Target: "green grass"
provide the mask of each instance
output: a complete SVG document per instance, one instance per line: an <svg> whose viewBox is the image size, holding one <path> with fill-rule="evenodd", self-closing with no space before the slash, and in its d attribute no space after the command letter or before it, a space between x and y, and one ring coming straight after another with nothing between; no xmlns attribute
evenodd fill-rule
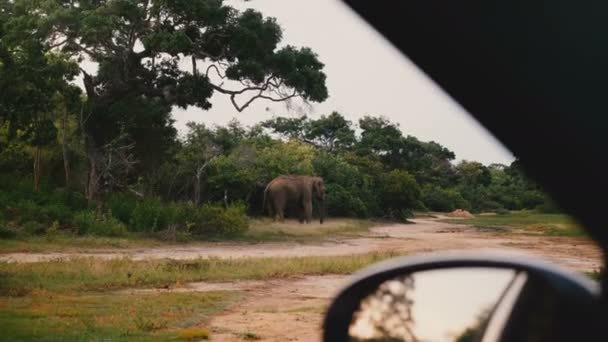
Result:
<svg viewBox="0 0 608 342"><path fill-rule="evenodd" d="M503 215L477 216L467 219L447 219L441 221L450 223L471 225L479 229L497 232L504 232L520 234L554 236L583 237L585 234L581 227L568 215L560 214L546 214L529 211L520 211Z"/></svg>
<svg viewBox="0 0 608 342"><path fill-rule="evenodd" d="M0 263L0 324L3 339L14 341L141 340L198 340L212 338L206 326L210 317L244 297L243 293L235 291L193 292L183 293L169 292L113 291L118 289L176 287L188 282L199 281L217 282L222 281L255 280L329 274L349 274L371 264L399 255L393 251L350 256L315 257L220 259L134 261L129 259L105 260L86 258L25 264L11 263ZM240 337L249 340L259 339L258 335L247 331Z"/></svg>
<svg viewBox="0 0 608 342"><path fill-rule="evenodd" d="M197 244L202 240L188 239L176 242L139 234L131 233L124 237L113 237L81 236L67 233L57 232L39 236L33 236L23 235L13 239L0 239L0 253L11 253L20 252L25 253L48 252L76 252L89 251L93 249L122 249ZM267 242L314 242L329 238L340 238L355 237L367 233L369 228L375 224L369 220L347 219L331 219L322 224L315 222L308 224L301 224L296 221L289 220L283 223L274 222L270 219L252 219L249 230L242 235L228 238L214 238L205 241L228 241L252 243Z"/></svg>
<svg viewBox="0 0 608 342"><path fill-rule="evenodd" d="M93 258L84 258L34 263L0 263L0 295L18 296L27 294L33 291L40 290L68 293L76 291L102 291L136 287L167 287L195 281L213 281L260 280L272 278L286 278L305 275L348 274L381 260L398 255L394 252L389 251L349 256L266 258L220 259L203 259L183 261L169 260L157 260L135 261L129 259L109 260L101 260Z"/></svg>
<svg viewBox="0 0 608 342"><path fill-rule="evenodd" d="M38 291L25 297L0 297L0 327L2 327L2 339L8 341L95 341L136 340L140 341L189 339L196 337L200 340L208 330L197 327L206 325L210 317L242 298L242 293L225 291L200 293L125 294L106 293L60 294L42 291Z"/></svg>

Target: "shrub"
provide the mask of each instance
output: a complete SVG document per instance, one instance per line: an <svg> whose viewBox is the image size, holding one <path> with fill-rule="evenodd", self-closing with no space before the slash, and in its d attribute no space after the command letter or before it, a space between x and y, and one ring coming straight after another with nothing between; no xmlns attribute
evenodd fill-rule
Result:
<svg viewBox="0 0 608 342"><path fill-rule="evenodd" d="M28 234L33 235L41 235L45 233L46 229L45 225L37 221L28 221L22 225L23 230Z"/></svg>
<svg viewBox="0 0 608 342"><path fill-rule="evenodd" d="M4 222L0 222L0 239L12 239L17 237L17 233L13 230L6 226Z"/></svg>
<svg viewBox="0 0 608 342"><path fill-rule="evenodd" d="M224 208L220 206L209 205L205 205L196 209L193 223L192 232L197 235L216 236L233 236L238 235L246 231L249 225L246 215L246 209L244 205L234 205Z"/></svg>
<svg viewBox="0 0 608 342"><path fill-rule="evenodd" d="M422 201L425 207L433 211L450 212L456 209L462 209L467 210L470 208L470 204L464 199L458 190L454 189L443 189L434 185L427 185L422 190Z"/></svg>
<svg viewBox="0 0 608 342"><path fill-rule="evenodd" d="M45 215L44 222L58 221L63 224L68 223L71 221L73 214L72 210L67 206L61 203L52 203L47 205L40 208L43 214Z"/></svg>
<svg viewBox="0 0 608 342"><path fill-rule="evenodd" d="M326 199L327 214L333 216L345 216L368 217L368 211L362 200L354 194L341 186L336 184L328 184L327 187L327 201Z"/></svg>
<svg viewBox="0 0 608 342"><path fill-rule="evenodd" d="M510 213L510 211L506 209L502 208L500 209L498 209L494 211L497 215L506 215Z"/></svg>
<svg viewBox="0 0 608 342"><path fill-rule="evenodd" d="M393 170L380 176L380 187L379 191L381 204L386 213L390 213L392 215L405 209L410 210L416 207L421 195L420 189L414 177L406 171L402 170ZM400 214L396 216L401 216Z"/></svg>
<svg viewBox="0 0 608 342"><path fill-rule="evenodd" d="M17 219L21 223L32 222L30 221L42 222L46 221L46 216L43 209L32 200L27 199L25 200L20 200L14 203L14 205L10 207L9 211L10 211L14 219Z"/></svg>
<svg viewBox="0 0 608 342"><path fill-rule="evenodd" d="M162 202L158 199L145 199L136 204L131 214L130 224L134 230L144 232L152 232L162 230L167 227L168 221L166 212Z"/></svg>
<svg viewBox="0 0 608 342"><path fill-rule="evenodd" d="M106 199L106 206L108 210L112 213L112 215L124 223L127 224L131 223L132 215L137 205L137 200L131 196L127 194L121 193L113 194Z"/></svg>
<svg viewBox="0 0 608 342"><path fill-rule="evenodd" d="M75 214L73 221L77 228L79 234L89 234L93 235L117 237L126 235L127 229L124 224L109 214L102 214L90 211L82 211Z"/></svg>

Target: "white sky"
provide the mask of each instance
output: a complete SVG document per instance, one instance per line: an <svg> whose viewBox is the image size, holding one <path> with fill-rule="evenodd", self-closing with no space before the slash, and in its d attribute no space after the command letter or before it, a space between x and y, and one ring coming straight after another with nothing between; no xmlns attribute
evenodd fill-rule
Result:
<svg viewBox="0 0 608 342"><path fill-rule="evenodd" d="M399 124L404 134L415 136L424 141L433 140L455 151L457 160L463 159L480 161L486 165L495 162L508 164L514 159L513 155L471 117L457 104L445 95L439 88L404 56L338 0L255 0L251 1L234 0L226 2L238 8L253 7L267 16L275 17L284 29L284 42L291 45L311 47L319 56L325 67L330 98L322 104L314 104L311 108L287 109L284 104L259 101L240 113L233 108L228 98L217 93L212 99L213 109L205 111L192 107L186 110L175 109L173 113L177 128L182 132L187 121L223 124L235 117L244 124L250 125L273 116L295 116L305 113L314 118L337 110L355 123L364 115L382 115Z"/></svg>

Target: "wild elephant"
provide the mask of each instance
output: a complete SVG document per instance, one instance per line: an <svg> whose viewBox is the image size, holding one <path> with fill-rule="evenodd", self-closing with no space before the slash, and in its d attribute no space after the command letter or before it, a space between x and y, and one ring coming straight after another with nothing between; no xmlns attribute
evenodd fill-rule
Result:
<svg viewBox="0 0 608 342"><path fill-rule="evenodd" d="M301 214L300 218L300 222L310 223L312 217L313 203L312 205L313 197L317 199L319 204L320 223L323 223L325 214L325 207L326 191L323 179L320 177L287 175L289 176L280 176L272 180L267 186L264 192L263 208L266 209L267 204L270 215L276 220L284 221L284 212L287 206L295 206Z"/></svg>

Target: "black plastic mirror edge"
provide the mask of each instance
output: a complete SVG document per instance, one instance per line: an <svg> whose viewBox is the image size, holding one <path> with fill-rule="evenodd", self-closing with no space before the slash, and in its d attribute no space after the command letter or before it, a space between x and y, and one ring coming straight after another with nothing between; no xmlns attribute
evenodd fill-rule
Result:
<svg viewBox="0 0 608 342"><path fill-rule="evenodd" d="M349 341L348 330L353 313L358 309L360 300L373 292L382 282L404 274L427 270L435 269L469 267L485 267L506 268L524 271L541 276L567 291L574 296L578 296L583 300L590 297L599 299L600 289L598 284L583 276L554 265L544 260L534 256L493 251L481 251L477 252L465 251L451 251L393 258L376 264L354 274L347 285L334 296L334 300L328 308L323 324L323 341Z"/></svg>

